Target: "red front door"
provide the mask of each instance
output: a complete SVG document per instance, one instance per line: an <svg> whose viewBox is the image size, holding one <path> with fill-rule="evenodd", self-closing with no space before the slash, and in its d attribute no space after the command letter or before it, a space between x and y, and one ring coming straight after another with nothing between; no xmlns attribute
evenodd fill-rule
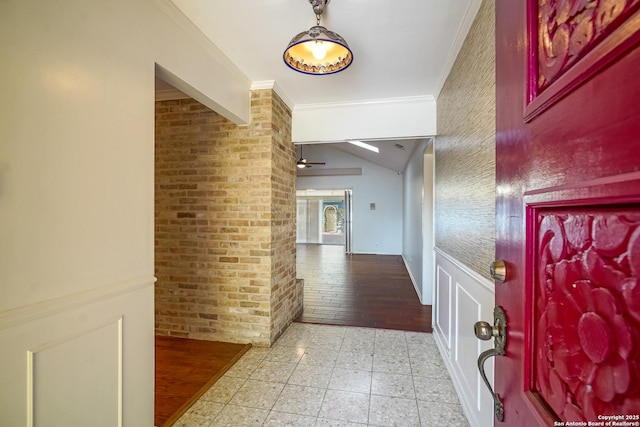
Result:
<svg viewBox="0 0 640 427"><path fill-rule="evenodd" d="M496 357L495 388L505 407L504 423L496 421L496 426L582 425L631 426L640 424L640 0L497 0L496 4L497 108L497 230L496 255L507 262L507 281L496 284L496 303L505 309L507 320L506 355Z"/></svg>

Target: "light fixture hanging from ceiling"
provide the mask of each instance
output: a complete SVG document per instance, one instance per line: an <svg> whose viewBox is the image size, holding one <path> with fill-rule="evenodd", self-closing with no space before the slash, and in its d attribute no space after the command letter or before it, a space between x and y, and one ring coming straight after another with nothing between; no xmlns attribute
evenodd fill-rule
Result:
<svg viewBox="0 0 640 427"><path fill-rule="evenodd" d="M283 56L285 64L294 70L305 74L316 75L332 74L342 71L351 65L353 58L353 54L346 41L338 34L320 25L320 18L330 0L309 0L316 15L316 24L307 31L301 32L292 39L285 50Z"/></svg>
<svg viewBox="0 0 640 427"><path fill-rule="evenodd" d="M307 159L303 158L302 151L302 145L300 145L300 157L297 162L297 168L303 169L304 168L309 168L313 166L311 165L324 165L327 163L323 162L309 162Z"/></svg>

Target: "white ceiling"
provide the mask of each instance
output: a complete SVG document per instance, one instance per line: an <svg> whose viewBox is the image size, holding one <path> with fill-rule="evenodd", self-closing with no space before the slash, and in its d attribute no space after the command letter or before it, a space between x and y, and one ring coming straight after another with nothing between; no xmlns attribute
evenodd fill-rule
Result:
<svg viewBox="0 0 640 427"><path fill-rule="evenodd" d="M287 99L296 106L310 104L352 102L431 95L437 97L482 0L331 0L322 17L321 24L345 38L353 52L354 59L352 65L344 71L333 75L311 76L292 71L283 63L282 54L291 38L315 25L315 15L308 0L171 0L252 82L274 81ZM376 163L398 171L398 162L405 164L416 140L406 141L376 141L374 145L385 144L392 147L397 143L404 145L406 150L394 149L379 155ZM363 157L370 155L357 147L343 148ZM386 165L386 156L393 162Z"/></svg>
<svg viewBox="0 0 640 427"><path fill-rule="evenodd" d="M380 153L375 153L347 143L334 144L335 147L343 151L354 155L368 161L394 171L399 172L403 172L408 160L412 154L419 140L415 139L407 139L403 140L369 140L365 143L378 147ZM313 159L308 160L313 161Z"/></svg>

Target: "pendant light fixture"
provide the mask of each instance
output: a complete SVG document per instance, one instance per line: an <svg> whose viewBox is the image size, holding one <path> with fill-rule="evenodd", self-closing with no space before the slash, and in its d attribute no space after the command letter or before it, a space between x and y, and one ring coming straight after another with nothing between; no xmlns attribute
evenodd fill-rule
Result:
<svg viewBox="0 0 640 427"><path fill-rule="evenodd" d="M342 71L351 65L353 58L353 54L346 41L338 34L320 25L320 18L330 0L309 0L316 16L316 24L307 31L301 32L292 39L284 52L283 57L285 64L294 70L305 74L316 75L332 74Z"/></svg>

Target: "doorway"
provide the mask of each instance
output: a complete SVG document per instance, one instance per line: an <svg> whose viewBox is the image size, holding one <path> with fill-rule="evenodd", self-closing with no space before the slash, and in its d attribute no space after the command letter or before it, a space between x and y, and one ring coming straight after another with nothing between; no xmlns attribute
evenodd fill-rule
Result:
<svg viewBox="0 0 640 427"><path fill-rule="evenodd" d="M340 189L318 190L309 189L296 191L297 220L296 244L310 244L344 246L346 252L350 254L351 242L351 190Z"/></svg>

